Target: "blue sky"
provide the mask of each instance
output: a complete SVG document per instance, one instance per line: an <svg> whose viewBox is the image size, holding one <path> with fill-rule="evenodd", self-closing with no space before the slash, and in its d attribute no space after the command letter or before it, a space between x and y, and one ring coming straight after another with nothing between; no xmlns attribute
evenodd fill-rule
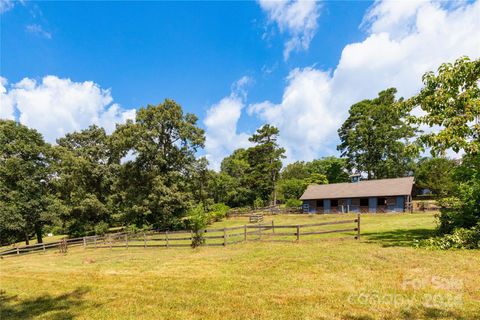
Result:
<svg viewBox="0 0 480 320"><path fill-rule="evenodd" d="M480 45L473 35L479 28L479 2L461 3L455 5L411 1L406 5L400 3L359 1L303 2L14 2L1 0L1 23L0 74L2 78L2 101L0 117L14 118L40 131L51 141L66 132L83 128L93 122L112 128L110 124L134 116L134 109L171 98L180 103L186 111L199 115L199 124L207 130L207 146L204 152L215 168L223 157L237 147L249 145L246 139L261 123L270 122L280 127L283 145L288 149L288 161L309 159L336 153L336 129L347 114L348 106L360 99L372 97L379 91L390 86L397 86L401 95L409 95L419 89L421 74L463 54L478 57ZM469 34L471 44L464 43ZM39 120L43 116L49 120Z"/></svg>

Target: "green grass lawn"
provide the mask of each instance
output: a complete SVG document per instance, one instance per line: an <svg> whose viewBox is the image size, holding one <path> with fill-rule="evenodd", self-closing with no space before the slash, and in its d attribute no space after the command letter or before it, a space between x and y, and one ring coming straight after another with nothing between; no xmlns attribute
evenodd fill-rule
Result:
<svg viewBox="0 0 480 320"><path fill-rule="evenodd" d="M136 248L96 249L71 248L67 255L51 252L4 258L0 262L0 297L1 319L266 319L480 319L480 254L479 250L463 251L439 251L413 248L414 240L428 237L436 226L432 213L362 215L362 241L348 240L329 241L323 238L288 243L250 242L221 247L204 247L194 250L187 248ZM338 219L355 215L280 215L265 217L265 225L273 219L276 225L312 223ZM247 218L236 218L214 223L214 228L248 224Z"/></svg>

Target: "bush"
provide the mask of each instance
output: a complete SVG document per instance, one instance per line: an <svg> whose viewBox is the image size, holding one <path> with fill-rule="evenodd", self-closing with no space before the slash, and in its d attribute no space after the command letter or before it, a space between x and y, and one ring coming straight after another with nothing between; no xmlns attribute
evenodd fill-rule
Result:
<svg viewBox="0 0 480 320"><path fill-rule="evenodd" d="M288 199L287 201L286 199L285 206L288 208L297 208L301 206L302 206L302 201L297 199Z"/></svg>
<svg viewBox="0 0 480 320"><path fill-rule="evenodd" d="M480 249L480 223L475 227L470 229L462 228L455 228L452 234L447 234L443 236L439 237L431 238L418 243L418 246L422 246L432 248L445 250L448 249Z"/></svg>
<svg viewBox="0 0 480 320"><path fill-rule="evenodd" d="M107 233L109 228L109 227L108 223L102 221L102 222L97 223L94 228L94 230L96 235L103 235Z"/></svg>
<svg viewBox="0 0 480 320"><path fill-rule="evenodd" d="M254 202L254 208L256 209L264 207L264 201L260 198L256 198Z"/></svg>
<svg viewBox="0 0 480 320"><path fill-rule="evenodd" d="M230 207L229 207L223 203L217 203L215 204L210 206L208 214L210 222L219 221L226 217L228 210L229 212Z"/></svg>

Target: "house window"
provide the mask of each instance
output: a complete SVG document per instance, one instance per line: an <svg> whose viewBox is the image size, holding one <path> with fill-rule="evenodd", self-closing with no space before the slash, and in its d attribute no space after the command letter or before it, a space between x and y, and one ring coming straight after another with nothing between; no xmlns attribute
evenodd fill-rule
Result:
<svg viewBox="0 0 480 320"><path fill-rule="evenodd" d="M378 197L380 198L377 198L377 205L386 205L386 198L382 197Z"/></svg>
<svg viewBox="0 0 480 320"><path fill-rule="evenodd" d="M367 198L361 198L360 201L360 206L369 206L369 199Z"/></svg>
<svg viewBox="0 0 480 320"><path fill-rule="evenodd" d="M317 200L317 206L316 204L317 208L323 208L324 204L323 206L323 200Z"/></svg>
<svg viewBox="0 0 480 320"><path fill-rule="evenodd" d="M338 199L332 199L331 202L331 207L338 207Z"/></svg>

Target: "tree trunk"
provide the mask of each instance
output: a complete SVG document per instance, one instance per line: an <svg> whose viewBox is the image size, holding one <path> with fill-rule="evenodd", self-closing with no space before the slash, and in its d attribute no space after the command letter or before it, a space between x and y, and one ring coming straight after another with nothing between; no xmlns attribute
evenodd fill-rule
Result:
<svg viewBox="0 0 480 320"><path fill-rule="evenodd" d="M24 231L25 241L26 245L29 245L29 238L28 233L26 230Z"/></svg>
<svg viewBox="0 0 480 320"><path fill-rule="evenodd" d="M35 231L37 239L37 243L43 243L42 234L42 230L41 225L37 223L36 225L35 223Z"/></svg>

